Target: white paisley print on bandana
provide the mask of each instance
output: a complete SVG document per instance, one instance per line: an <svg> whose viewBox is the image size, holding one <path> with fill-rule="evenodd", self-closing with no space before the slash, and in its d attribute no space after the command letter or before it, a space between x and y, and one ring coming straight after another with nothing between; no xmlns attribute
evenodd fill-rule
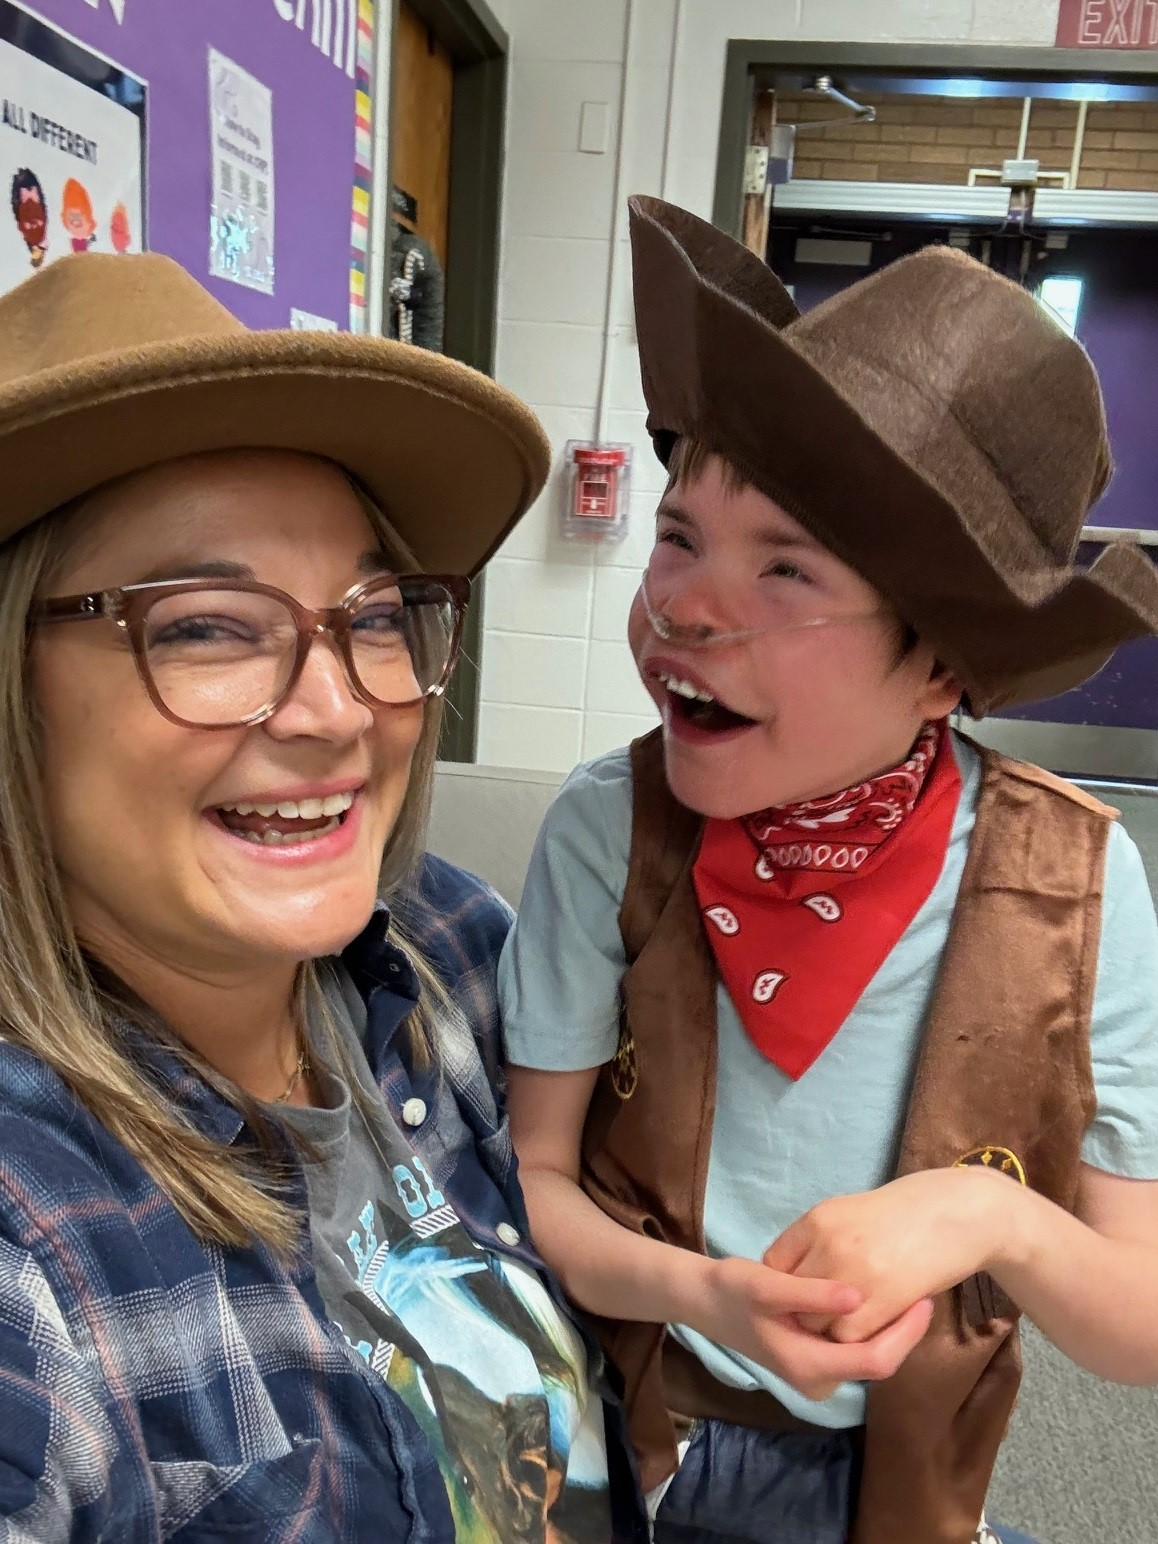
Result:
<svg viewBox="0 0 1158 1544"><path fill-rule="evenodd" d="M785 869L854 874L914 810L939 749L940 733L937 725L927 725L909 757L901 766L881 776L825 798L772 808L744 818L742 823L758 853L757 875L763 878Z"/></svg>

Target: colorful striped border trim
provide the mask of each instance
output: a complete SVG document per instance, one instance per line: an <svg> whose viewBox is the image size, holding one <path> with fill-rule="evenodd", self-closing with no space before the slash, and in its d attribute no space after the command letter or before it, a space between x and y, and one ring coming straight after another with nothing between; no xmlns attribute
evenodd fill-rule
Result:
<svg viewBox="0 0 1158 1544"><path fill-rule="evenodd" d="M355 158L352 203L350 292L350 332L363 333L367 330L367 258L372 180L373 134L373 77L375 0L358 0L355 76Z"/></svg>

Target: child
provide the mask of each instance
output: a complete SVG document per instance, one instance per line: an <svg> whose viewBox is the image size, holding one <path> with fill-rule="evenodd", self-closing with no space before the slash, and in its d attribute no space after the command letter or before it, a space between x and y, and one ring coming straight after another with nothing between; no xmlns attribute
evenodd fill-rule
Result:
<svg viewBox="0 0 1158 1544"><path fill-rule="evenodd" d="M1158 1383L1158 928L1139 855L1108 808L1046 773L982 750L947 727L960 701L975 715L1077 686L1124 640L1158 632L1158 574L1136 548L1112 546L1088 572L1072 566L1080 529L1110 470L1100 389L1086 354L1030 295L955 251L935 247L900 261L800 317L770 270L718 230L653 199L632 201L637 324L651 435L671 478L629 630L636 663L663 720L657 732L575 772L546 819L502 970L512 1126L536 1242L579 1304L601 1319L604 1342L623 1374L632 1433L660 1541L787 1540L799 1544L970 1544L1015 1396L1021 1311L1073 1360L1111 1380Z"/></svg>
<svg viewBox="0 0 1158 1544"><path fill-rule="evenodd" d="M92 246L97 229L97 225L90 196L85 186L76 178L68 178L63 189L61 218L70 238L71 248L74 253L86 252Z"/></svg>

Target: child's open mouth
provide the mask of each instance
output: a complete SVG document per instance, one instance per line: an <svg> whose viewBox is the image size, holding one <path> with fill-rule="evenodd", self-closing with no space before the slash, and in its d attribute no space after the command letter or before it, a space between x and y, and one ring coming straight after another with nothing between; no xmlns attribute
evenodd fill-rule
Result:
<svg viewBox="0 0 1158 1544"><path fill-rule="evenodd" d="M247 841L266 846L285 846L299 844L325 837L338 830L345 820L356 799L354 793L340 793L328 797L283 802L276 804L244 804L217 807L215 814L228 832Z"/></svg>
<svg viewBox="0 0 1158 1544"><path fill-rule="evenodd" d="M688 681L665 673L657 674L657 679L667 692L673 716L697 729L707 733L724 733L754 726L757 721L731 710L708 692Z"/></svg>

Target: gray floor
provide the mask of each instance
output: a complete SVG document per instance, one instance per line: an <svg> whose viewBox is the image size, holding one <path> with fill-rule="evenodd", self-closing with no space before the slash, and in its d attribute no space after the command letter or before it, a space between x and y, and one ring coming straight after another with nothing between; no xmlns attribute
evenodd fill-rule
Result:
<svg viewBox="0 0 1158 1544"><path fill-rule="evenodd" d="M1078 1371L1031 1328L1024 1333L1025 1379L1011 1431L1001 1451L990 1495L991 1518L1018 1528L1044 1544L1156 1544L1158 1533L1158 1390L1111 1386Z"/></svg>

